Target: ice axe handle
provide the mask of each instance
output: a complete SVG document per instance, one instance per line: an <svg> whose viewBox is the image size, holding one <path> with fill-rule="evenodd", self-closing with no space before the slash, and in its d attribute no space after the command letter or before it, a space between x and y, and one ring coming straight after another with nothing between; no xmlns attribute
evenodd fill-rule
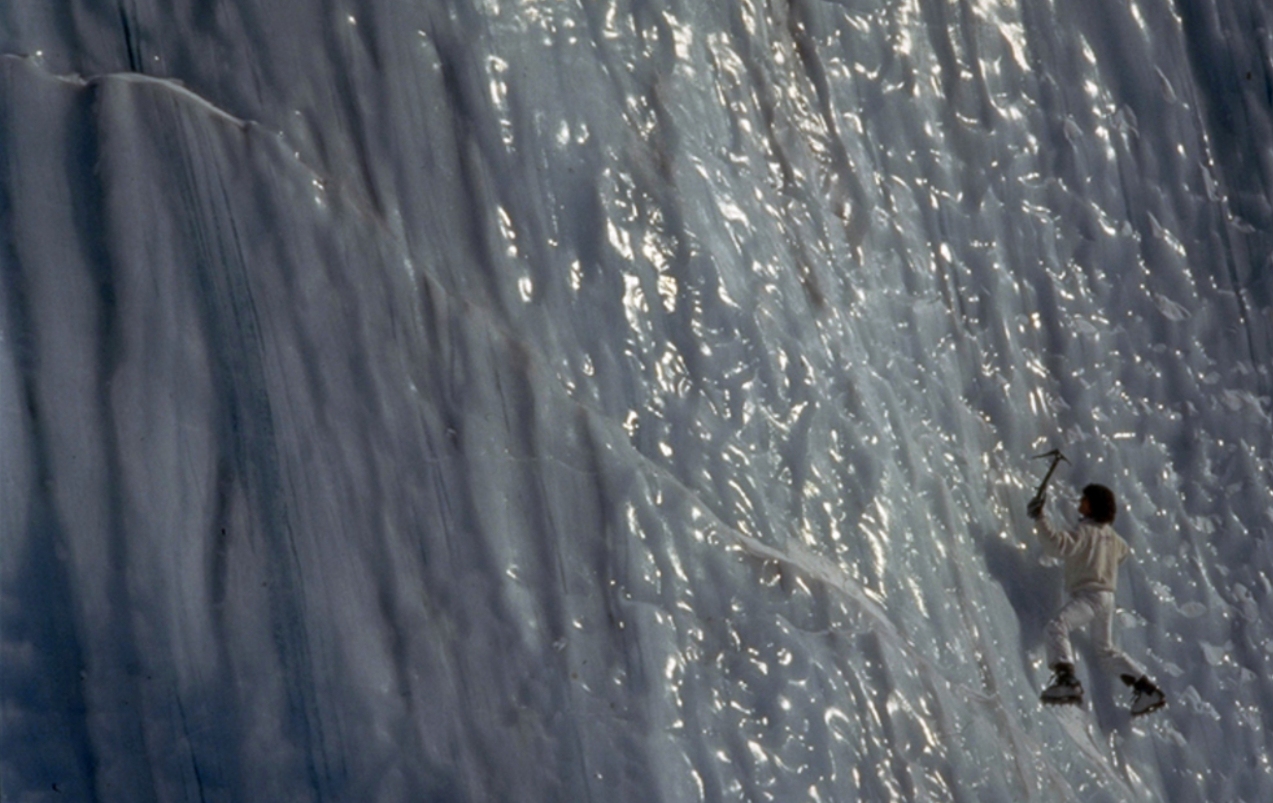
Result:
<svg viewBox="0 0 1273 803"><path fill-rule="evenodd" d="M1061 453L1059 449L1054 449L1049 452L1035 456L1036 459L1047 458L1051 458L1051 463L1030 504L1041 501L1044 496L1048 484L1059 463L1063 461L1069 462L1067 458Z"/></svg>

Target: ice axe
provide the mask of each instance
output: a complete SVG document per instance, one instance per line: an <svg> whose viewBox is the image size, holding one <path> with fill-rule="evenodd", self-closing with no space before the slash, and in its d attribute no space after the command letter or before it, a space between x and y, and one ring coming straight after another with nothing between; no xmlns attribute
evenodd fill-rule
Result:
<svg viewBox="0 0 1273 803"><path fill-rule="evenodd" d="M1032 459L1040 459L1051 458L1051 463L1045 475L1029 505L1034 505L1042 502L1048 484L1057 466L1061 461L1070 462L1061 452L1058 448L1039 455L1035 455Z"/></svg>

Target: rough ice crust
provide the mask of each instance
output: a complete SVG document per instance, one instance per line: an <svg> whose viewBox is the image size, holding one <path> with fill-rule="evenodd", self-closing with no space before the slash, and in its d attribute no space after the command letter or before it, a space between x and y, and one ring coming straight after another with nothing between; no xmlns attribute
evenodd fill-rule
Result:
<svg viewBox="0 0 1273 803"><path fill-rule="evenodd" d="M534 0L49 3L19 0L0 5L0 460L0 782L5 800L768 800L1273 800L1267 737L1273 700L1269 538L1273 531L1270 348L1273 326L1269 9L1246 2L541 2ZM1041 468L1026 457L1055 445L1072 458L1052 489L1052 515L1070 517L1077 486L1103 480L1120 494L1119 530L1136 554L1121 576L1119 639L1169 691L1171 705L1143 722L1126 718L1124 687L1094 675L1080 650L1087 709L1040 710L1042 626L1059 600L1060 569L1041 565L1023 509Z"/></svg>

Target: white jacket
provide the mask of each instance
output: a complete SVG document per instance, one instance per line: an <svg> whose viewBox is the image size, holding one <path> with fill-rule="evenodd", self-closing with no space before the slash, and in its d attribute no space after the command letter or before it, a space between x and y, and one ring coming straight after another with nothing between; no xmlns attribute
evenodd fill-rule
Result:
<svg viewBox="0 0 1273 803"><path fill-rule="evenodd" d="M1036 530L1047 555L1064 559L1065 586L1068 592L1087 590L1112 592L1116 590L1118 568L1130 553L1129 545L1107 524L1101 524L1084 517L1073 530L1060 530L1052 526L1044 515L1036 519Z"/></svg>

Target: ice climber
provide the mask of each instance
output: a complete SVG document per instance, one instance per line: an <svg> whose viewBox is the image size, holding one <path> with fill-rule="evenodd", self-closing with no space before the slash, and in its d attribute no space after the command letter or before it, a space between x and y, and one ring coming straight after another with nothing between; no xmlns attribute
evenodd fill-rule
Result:
<svg viewBox="0 0 1273 803"><path fill-rule="evenodd" d="M1070 631L1088 625L1100 662L1106 671L1116 674L1134 693L1130 711L1136 717L1157 710L1165 704L1165 695L1147 676L1145 670L1116 646L1111 633L1118 568L1130 553L1128 545L1112 528L1117 508L1114 493L1105 486L1090 483L1083 490L1078 510L1081 518L1077 526L1069 530L1058 529L1049 522L1043 510L1046 497L1041 494L1030 502L1028 510L1046 554L1063 559L1067 601L1045 629L1048 667L1055 673L1052 681L1040 697L1045 704L1078 704L1082 702L1083 688L1076 676L1074 655L1070 640Z"/></svg>

